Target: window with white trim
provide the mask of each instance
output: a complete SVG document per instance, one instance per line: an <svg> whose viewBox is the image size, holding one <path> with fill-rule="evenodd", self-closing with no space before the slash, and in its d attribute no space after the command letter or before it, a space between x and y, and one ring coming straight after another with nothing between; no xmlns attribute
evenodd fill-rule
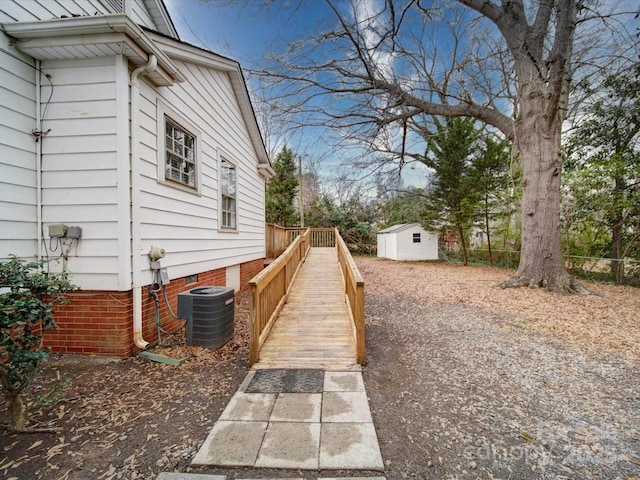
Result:
<svg viewBox="0 0 640 480"><path fill-rule="evenodd" d="M196 136L165 115L165 179L179 183L192 188L197 189L197 169L196 148L197 140Z"/></svg>
<svg viewBox="0 0 640 480"><path fill-rule="evenodd" d="M220 207L221 219L221 228L237 229L236 212L237 208L236 183L236 168L231 162L221 158L220 168L221 209Z"/></svg>
<svg viewBox="0 0 640 480"><path fill-rule="evenodd" d="M413 243L421 243L421 233L413 233Z"/></svg>

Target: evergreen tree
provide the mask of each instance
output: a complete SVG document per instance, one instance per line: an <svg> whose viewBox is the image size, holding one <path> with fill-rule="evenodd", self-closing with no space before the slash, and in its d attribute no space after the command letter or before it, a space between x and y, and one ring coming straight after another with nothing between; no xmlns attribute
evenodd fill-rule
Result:
<svg viewBox="0 0 640 480"><path fill-rule="evenodd" d="M266 221L269 223L274 223L281 226L294 226L298 220L294 202L298 189L299 183L296 174L296 169L294 155L292 149L285 145L276 157L273 163L275 175L270 181L267 188L265 205L266 215Z"/></svg>
<svg viewBox="0 0 640 480"><path fill-rule="evenodd" d="M509 173L510 145L507 140L501 140L487 135L484 141L484 146L480 154L474 163L473 174L475 178L475 185L479 196L478 215L482 220L487 242L489 262L493 267L491 236L491 222L498 215L504 215L504 205L509 203L505 197L509 194Z"/></svg>
<svg viewBox="0 0 640 480"><path fill-rule="evenodd" d="M475 127L475 120L468 117L455 117L436 121L436 130L433 134L426 136L427 149L421 160L427 167L433 170L431 184L426 197L425 221L430 228L442 228L453 227L457 232L463 255L464 264L467 265L467 250L466 235L475 218L478 201L478 196L473 166L473 160L476 154L478 134Z"/></svg>
<svg viewBox="0 0 640 480"><path fill-rule="evenodd" d="M424 189L412 188L408 191L402 192L388 198L380 203L381 228L389 227L398 224L410 223L418 221L424 216Z"/></svg>

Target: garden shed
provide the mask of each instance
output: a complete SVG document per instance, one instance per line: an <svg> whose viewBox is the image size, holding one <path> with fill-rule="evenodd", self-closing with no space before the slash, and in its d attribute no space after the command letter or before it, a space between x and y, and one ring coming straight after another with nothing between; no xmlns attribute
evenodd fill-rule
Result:
<svg viewBox="0 0 640 480"><path fill-rule="evenodd" d="M395 260L438 260L438 234L426 230L418 223L396 224L377 233L377 256L383 258L387 258Z"/></svg>

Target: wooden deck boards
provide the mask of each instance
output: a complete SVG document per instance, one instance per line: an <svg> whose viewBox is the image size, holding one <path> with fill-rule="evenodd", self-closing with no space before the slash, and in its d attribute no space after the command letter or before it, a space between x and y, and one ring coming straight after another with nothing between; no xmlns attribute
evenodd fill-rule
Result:
<svg viewBox="0 0 640 480"><path fill-rule="evenodd" d="M353 338L350 318L345 298L337 256L334 248L312 248L294 283L289 297L260 352L260 360L255 368L321 368L329 370L357 370L355 343Z"/></svg>

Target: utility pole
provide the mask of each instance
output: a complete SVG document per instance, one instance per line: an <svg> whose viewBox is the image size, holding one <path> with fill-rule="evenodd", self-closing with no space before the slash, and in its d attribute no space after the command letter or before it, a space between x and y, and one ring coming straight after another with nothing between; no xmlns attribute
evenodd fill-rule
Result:
<svg viewBox="0 0 640 480"><path fill-rule="evenodd" d="M302 164L302 156L298 154L299 166L299 204L300 226L304 228L304 219L303 196L303 187Z"/></svg>

